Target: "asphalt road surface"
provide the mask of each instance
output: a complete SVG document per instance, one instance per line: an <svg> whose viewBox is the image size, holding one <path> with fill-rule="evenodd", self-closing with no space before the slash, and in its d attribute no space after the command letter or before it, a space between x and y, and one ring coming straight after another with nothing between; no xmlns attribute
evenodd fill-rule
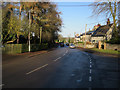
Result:
<svg viewBox="0 0 120 90"><path fill-rule="evenodd" d="M52 51L37 55L33 56L21 56L6 60L3 60L2 72L2 83L0 86L2 86L4 88L119 88L119 84L120 84L119 80L120 78L119 74L120 70L119 69L119 65L118 58L104 57L95 55L81 51L77 49L71 49L68 47L60 47Z"/></svg>

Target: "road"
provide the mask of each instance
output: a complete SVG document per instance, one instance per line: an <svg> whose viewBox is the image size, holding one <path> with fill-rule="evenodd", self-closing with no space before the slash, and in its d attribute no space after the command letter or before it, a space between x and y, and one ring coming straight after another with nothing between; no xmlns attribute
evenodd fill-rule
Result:
<svg viewBox="0 0 120 90"><path fill-rule="evenodd" d="M77 49L70 49L67 47L60 47L62 48L58 48L49 52L33 56L25 56L17 57L7 60L3 60L3 65L2 70L3 68L2 80L3 78L1 86L4 88L119 88L119 71L120 73L119 67L118 58L105 57L101 56L94 55L86 52L81 51Z"/></svg>

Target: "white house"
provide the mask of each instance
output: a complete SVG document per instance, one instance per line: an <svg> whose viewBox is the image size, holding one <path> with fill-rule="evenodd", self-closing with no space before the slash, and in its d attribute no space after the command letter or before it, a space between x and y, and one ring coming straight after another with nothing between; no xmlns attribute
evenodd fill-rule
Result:
<svg viewBox="0 0 120 90"><path fill-rule="evenodd" d="M98 43L98 41L104 41L104 40L108 41L112 38L113 24L108 24L110 25L105 25L101 26L98 28L96 30L91 37L91 42L96 43Z"/></svg>

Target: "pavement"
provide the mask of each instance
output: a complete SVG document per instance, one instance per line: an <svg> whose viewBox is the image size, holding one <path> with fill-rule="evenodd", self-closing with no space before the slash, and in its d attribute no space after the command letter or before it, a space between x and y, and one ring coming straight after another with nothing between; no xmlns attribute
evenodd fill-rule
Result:
<svg viewBox="0 0 120 90"><path fill-rule="evenodd" d="M2 70L3 74L2 79L2 83L0 86L1 86L6 89L7 88L84 88L92 90L90 89L94 88L120 88L119 85L120 75L119 58L113 57L101 56L86 52L83 51L78 49L69 49L71 48L64 46L66 47L60 47L52 50L48 52L33 54L33 56L29 55L31 54L22 55L18 55L14 58L6 58L6 60L5 61L3 56L3 60L2 65L3 63Z"/></svg>
<svg viewBox="0 0 120 90"><path fill-rule="evenodd" d="M31 57L41 54L46 53L55 49L57 48L50 48L52 49L38 51L34 52L27 52L15 54L2 54L2 58L3 60L7 60L16 58L20 58L21 56L24 57Z"/></svg>

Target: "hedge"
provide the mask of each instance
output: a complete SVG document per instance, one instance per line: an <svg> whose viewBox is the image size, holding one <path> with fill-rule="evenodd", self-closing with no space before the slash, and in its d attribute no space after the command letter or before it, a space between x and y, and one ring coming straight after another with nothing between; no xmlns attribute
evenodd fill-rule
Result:
<svg viewBox="0 0 120 90"><path fill-rule="evenodd" d="M22 53L30 51L29 50L28 45L26 44L7 44L3 46L6 46L2 48L2 52L7 54L11 54ZM44 44L31 44L31 52L42 50L48 49L48 44L46 43L42 43Z"/></svg>

